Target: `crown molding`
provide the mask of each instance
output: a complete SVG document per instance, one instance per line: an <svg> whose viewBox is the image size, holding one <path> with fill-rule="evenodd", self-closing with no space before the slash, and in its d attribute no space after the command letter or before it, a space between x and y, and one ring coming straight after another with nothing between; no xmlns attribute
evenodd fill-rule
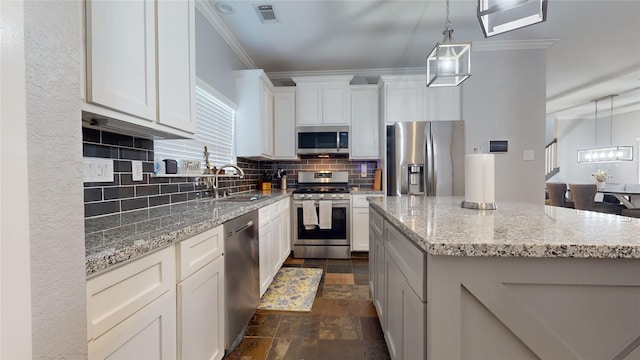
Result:
<svg viewBox="0 0 640 360"><path fill-rule="evenodd" d="M255 63L240 44L235 37L216 13L215 11L207 1L201 0L195 1L196 9L200 11L213 27L239 58L249 69L256 69L257 67Z"/></svg>
<svg viewBox="0 0 640 360"><path fill-rule="evenodd" d="M427 73L424 67L413 67L411 68L389 68L367 69L328 70L302 71L269 72L266 74L272 79L287 79L295 77L320 76L331 76L352 75L358 77L377 77L383 75L417 75Z"/></svg>

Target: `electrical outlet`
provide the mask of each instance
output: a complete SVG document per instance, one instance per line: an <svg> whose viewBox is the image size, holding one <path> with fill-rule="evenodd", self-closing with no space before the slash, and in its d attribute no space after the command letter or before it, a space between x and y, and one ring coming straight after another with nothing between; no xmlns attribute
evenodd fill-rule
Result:
<svg viewBox="0 0 640 360"><path fill-rule="evenodd" d="M135 181L142 181L143 179L143 166L142 161L132 161L132 180Z"/></svg>
<svg viewBox="0 0 640 360"><path fill-rule="evenodd" d="M113 159L94 158L88 157L83 157L83 182L113 182L114 180L113 169L114 171L114 164Z"/></svg>
<svg viewBox="0 0 640 360"><path fill-rule="evenodd" d="M361 171L360 176L363 178L367 176L367 165L366 163L362 163L360 169Z"/></svg>

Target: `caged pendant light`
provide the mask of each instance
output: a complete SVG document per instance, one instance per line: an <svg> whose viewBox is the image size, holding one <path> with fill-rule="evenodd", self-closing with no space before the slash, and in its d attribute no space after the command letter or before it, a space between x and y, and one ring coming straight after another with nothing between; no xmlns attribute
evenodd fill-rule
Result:
<svg viewBox="0 0 640 360"><path fill-rule="evenodd" d="M547 11L547 0L478 0L477 14L481 27L486 38L503 33L546 21Z"/></svg>
<svg viewBox="0 0 640 360"><path fill-rule="evenodd" d="M449 18L450 7L449 6L449 0L446 0L446 16L445 29L443 32L444 38L442 43L437 43L433 49L427 57L427 87L457 86L470 76L471 54L471 42L454 43L452 39L453 30Z"/></svg>
<svg viewBox="0 0 640 360"><path fill-rule="evenodd" d="M595 104L595 137L594 148L582 150L578 150L577 157L577 162L580 163L612 162L633 161L633 146L612 146L612 138L613 102L613 98L619 95L615 94L592 100ZM597 137L598 102L609 98L610 102L610 124L609 134L610 136L609 147L598 148Z"/></svg>

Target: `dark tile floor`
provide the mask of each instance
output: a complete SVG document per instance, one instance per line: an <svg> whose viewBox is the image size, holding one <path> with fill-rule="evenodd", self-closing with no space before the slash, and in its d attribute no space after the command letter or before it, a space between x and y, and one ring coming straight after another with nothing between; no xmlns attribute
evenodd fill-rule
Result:
<svg viewBox="0 0 640 360"><path fill-rule="evenodd" d="M324 271L311 312L294 312L258 310L253 317L243 340L233 352L227 355L225 359L257 360L268 359L320 360L325 359L339 360L390 359L375 308L369 296L368 279L368 259L365 255L355 255L349 260L299 259L288 258L284 265L290 267L307 267L320 268Z"/></svg>

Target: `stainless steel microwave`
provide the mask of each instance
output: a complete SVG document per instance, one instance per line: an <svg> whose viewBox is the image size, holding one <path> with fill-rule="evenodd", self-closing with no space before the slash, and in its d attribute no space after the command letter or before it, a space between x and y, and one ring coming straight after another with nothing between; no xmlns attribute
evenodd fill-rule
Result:
<svg viewBox="0 0 640 360"><path fill-rule="evenodd" d="M297 154L301 155L328 154L343 154L348 155L349 151L349 127L317 126L319 127L299 127L296 129L297 135Z"/></svg>

